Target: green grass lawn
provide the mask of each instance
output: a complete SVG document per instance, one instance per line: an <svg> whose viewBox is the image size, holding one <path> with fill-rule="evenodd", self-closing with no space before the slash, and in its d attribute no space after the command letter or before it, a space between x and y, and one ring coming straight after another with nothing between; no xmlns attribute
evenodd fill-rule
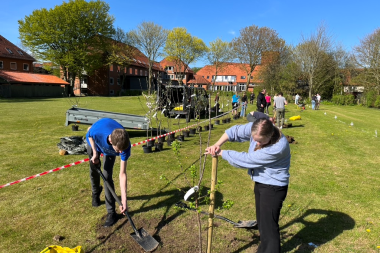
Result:
<svg viewBox="0 0 380 253"><path fill-rule="evenodd" d="M320 110L314 111L309 108L302 112L296 110L295 105L287 105L286 118L301 114L301 120L292 121L293 127L284 129L283 134L293 136L299 144L291 144L291 176L288 194L281 213L280 226L284 252L379 252L380 240L380 228L378 218L380 214L380 158L378 154L380 138L375 136L375 131L380 131L380 111L357 106L347 107L322 104ZM73 248L78 245L91 252L107 252L99 242L96 230L105 214L104 204L98 208L92 208L88 163L84 163L66 169L0 189L1 216L0 237L0 252L39 252L49 245L59 245ZM2 157L0 164L0 185L56 168L88 157L79 155L60 156L56 145L63 136L84 135L88 126L79 125L80 132L73 132L70 127L64 126L66 110L71 107L67 99L0 99L1 116L0 125L0 153ZM144 154L141 146L134 147L128 165L128 185L129 207L134 218L154 221L178 213L171 205L183 198L183 193L176 189L190 187L192 183L189 174L183 175L175 155L165 144L166 150L158 153ZM231 199L235 203L231 209L218 211L217 214L236 220L255 219L253 185L245 170L234 168L219 158L218 177L223 183L218 194L218 200ZM85 97L80 99L80 107L98 110L144 115L144 110L137 97ZM236 229L225 223L214 230L214 252L225 252L230 241L224 239L231 234L240 244L238 252L252 252L255 246L249 241L239 240L252 232ZM182 144L179 157L183 169L196 162L206 146L208 133L204 132L199 136L188 138ZM215 142L226 128L238 123L245 123L246 119L242 118L227 124L215 126L211 133L211 143ZM181 220L183 216L178 215L175 220L180 224L176 228L178 238L186 237L190 230ZM248 143L226 143L224 149L247 151ZM131 129L132 143L145 140L146 132ZM211 158L207 158L204 186L210 187ZM179 126L177 120L172 120L171 130L186 126L185 120L181 118ZM57 234L66 238L58 243L52 239ZM163 174L174 183L167 185L166 181L159 179ZM115 170L115 185L119 193L117 170ZM318 245L316 249L309 247L309 242ZM169 245L162 245L162 253ZM248 111L255 109L251 104ZM201 208L207 212L207 205ZM198 244L197 240L190 243ZM169 127L165 121L164 127ZM201 219L206 224L208 220Z"/></svg>

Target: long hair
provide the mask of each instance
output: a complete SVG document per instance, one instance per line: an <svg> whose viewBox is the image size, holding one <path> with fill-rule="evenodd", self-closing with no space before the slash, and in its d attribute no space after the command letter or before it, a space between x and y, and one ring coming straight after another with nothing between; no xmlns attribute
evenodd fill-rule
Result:
<svg viewBox="0 0 380 253"><path fill-rule="evenodd" d="M258 119L252 124L251 131L252 135L256 135L257 134L261 136L266 138L270 138L270 140L268 143L261 146L257 146L255 149L256 150L260 149L269 145L270 145L274 144L280 140L281 134L278 128L275 126L273 124L270 120L266 119Z"/></svg>

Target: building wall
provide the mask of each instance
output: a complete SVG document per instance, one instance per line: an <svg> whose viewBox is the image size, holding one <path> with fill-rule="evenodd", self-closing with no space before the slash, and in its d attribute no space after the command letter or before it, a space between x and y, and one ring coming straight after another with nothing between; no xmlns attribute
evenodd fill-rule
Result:
<svg viewBox="0 0 380 253"><path fill-rule="evenodd" d="M9 58L0 57L0 69L4 70L13 71L18 71L33 72L33 61ZM15 63L17 69L11 68L11 63ZM28 64L28 70L24 70L24 64Z"/></svg>

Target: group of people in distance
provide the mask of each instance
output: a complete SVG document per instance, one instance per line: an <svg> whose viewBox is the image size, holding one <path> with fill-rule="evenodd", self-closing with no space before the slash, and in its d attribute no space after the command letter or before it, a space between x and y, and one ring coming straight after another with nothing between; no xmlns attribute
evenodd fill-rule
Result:
<svg viewBox="0 0 380 253"><path fill-rule="evenodd" d="M254 189L257 225L260 235L260 243L257 252L263 253L270 252L281 252L279 221L280 212L288 190L290 161L291 157L289 144L286 138L279 129L282 125L275 127L273 118L263 112L267 104L264 90L259 94L257 99L258 111L247 113L248 123L234 126L226 130L215 144L205 149L205 155L220 156L227 161L234 167L246 170L249 176L255 185ZM113 173L116 155L121 157L119 176L122 206L119 207L121 213L128 211L127 194L127 161L131 154L131 144L128 134L120 124L113 119L103 118L93 124L86 134L88 155L90 159L90 174L92 193L92 206L97 207L101 205L100 196L103 188L100 184L100 177L97 170L101 168L100 154L103 154L103 174L114 191ZM104 227L114 226L118 219L115 207L115 200L107 187L105 187L105 202L108 215ZM247 152L242 152L222 149L222 145L228 141L233 142L249 142L250 144ZM273 100L278 116L283 118L287 102L280 92ZM248 102L247 96L244 92L241 101L246 106ZM231 102L238 103L240 98L237 93Z"/></svg>

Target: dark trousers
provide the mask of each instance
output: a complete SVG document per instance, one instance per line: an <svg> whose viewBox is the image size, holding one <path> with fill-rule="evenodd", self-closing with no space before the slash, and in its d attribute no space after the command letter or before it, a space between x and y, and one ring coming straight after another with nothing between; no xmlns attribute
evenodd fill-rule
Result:
<svg viewBox="0 0 380 253"><path fill-rule="evenodd" d="M100 193L100 181L101 177L96 168L101 168L100 156L99 159L99 163L94 165L90 159L89 164L90 162L90 176L93 196L98 196ZM103 169L102 173L114 191L114 183L112 178L113 174L113 168L115 161L116 156L111 156L103 155ZM110 214L115 213L115 200L113 196L106 186L105 189L105 200L107 212ZM92 148L87 144L87 152L91 160L93 154Z"/></svg>
<svg viewBox="0 0 380 253"><path fill-rule="evenodd" d="M262 106L259 107L258 105L257 110L258 111L264 113L264 111L265 107L260 107Z"/></svg>
<svg viewBox="0 0 380 253"><path fill-rule="evenodd" d="M254 189L256 205L256 216L259 230L260 234L260 244L258 248L258 253L280 253L281 249L280 240L279 226L278 222L279 222L280 211L287 194L288 186L277 186L262 184L256 182Z"/></svg>

